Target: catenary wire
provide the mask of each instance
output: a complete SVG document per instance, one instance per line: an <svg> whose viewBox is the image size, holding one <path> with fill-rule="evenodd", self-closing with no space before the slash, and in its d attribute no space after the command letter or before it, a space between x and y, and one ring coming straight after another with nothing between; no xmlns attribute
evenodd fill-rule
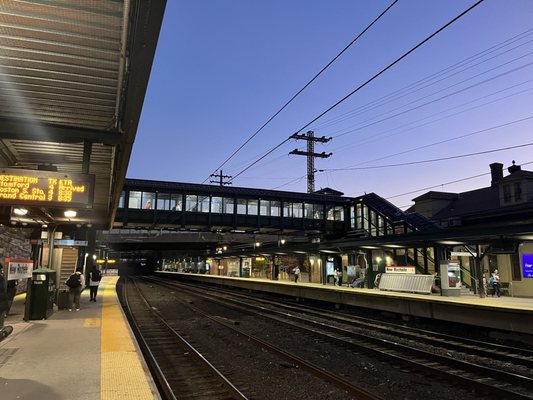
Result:
<svg viewBox="0 0 533 400"><path fill-rule="evenodd" d="M335 135L334 138L338 138L346 135L375 125L419 109L426 106L443 100L450 97L457 95L474 88L505 76L519 71L533 65L533 61L532 61L501 73L452 92L441 96L437 98L396 113L371 122L371 118L360 123L369 122L367 123L340 134ZM393 112L432 95L430 94L401 106L388 112ZM450 86L452 87L462 83L472 78L468 79ZM435 94L443 91L449 88L445 88L432 94Z"/></svg>
<svg viewBox="0 0 533 400"><path fill-rule="evenodd" d="M488 132L523 122L533 119L533 115L507 122L501 124L478 130L461 135L428 144L409 149L399 152L374 159L351 165L343 168L348 168L355 167L359 165L366 164L388 158L431 147L461 139L479 134Z"/></svg>
<svg viewBox="0 0 533 400"><path fill-rule="evenodd" d="M477 2L464 11L427 37L394 61L366 81L320 114L312 120L296 131L300 132L315 122L323 116L335 108L354 94L391 68L424 44L472 10L486 0L478 0ZM232 181L263 159L289 141L291 138L289 137L269 150L266 154L249 165L234 176L229 180Z"/></svg>
<svg viewBox="0 0 533 400"><path fill-rule="evenodd" d="M276 112L252 135L229 156L220 166L215 169L214 173L221 168L231 159L256 136L279 114L299 95L312 83L328 68L345 52L384 15L399 1L395 0L382 12L341 51L327 64L308 82L295 94ZM210 178L208 177L201 183L204 183Z"/></svg>
<svg viewBox="0 0 533 400"><path fill-rule="evenodd" d="M451 181L419 189L410 191L395 195L386 197L387 200L404 196L424 191L457 183L489 175L492 173L487 172L485 173L479 174L472 176ZM525 163L521 163L521 166L530 165L528 164L533 164L533 160Z"/></svg>
<svg viewBox="0 0 533 400"><path fill-rule="evenodd" d="M351 118L369 110L405 96L404 93L411 94L418 90L410 90L431 81L459 68L490 54L502 48L525 38L533 33L533 28L485 50L428 76L373 101L330 119L314 126L315 129L320 129L345 120ZM492 57L474 65L475 66L493 59L499 56L514 50L531 42L530 40L496 55ZM445 79L457 74L455 73L444 78ZM465 69L459 71L463 72Z"/></svg>
<svg viewBox="0 0 533 400"><path fill-rule="evenodd" d="M505 147L489 150L459 155L438 158L434 159L415 161L407 162L403 163L389 164L377 166L356 167L348 168L337 168L325 169L317 170L320 172L342 171L353 170L364 170L397 167L421 164L444 161L461 158L469 157L503 151L531 146L533 145L533 142L512 146Z"/></svg>

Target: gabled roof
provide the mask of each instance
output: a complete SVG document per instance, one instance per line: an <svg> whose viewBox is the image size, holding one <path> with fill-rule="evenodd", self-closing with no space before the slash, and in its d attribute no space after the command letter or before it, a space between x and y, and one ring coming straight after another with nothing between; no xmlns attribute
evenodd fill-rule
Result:
<svg viewBox="0 0 533 400"><path fill-rule="evenodd" d="M315 194L334 195L340 196L344 195L344 193L328 187L324 188L321 188L321 189L314 192Z"/></svg>
<svg viewBox="0 0 533 400"><path fill-rule="evenodd" d="M477 213L482 213L490 210L494 210L500 208L499 195L499 190L498 186L493 186L491 187L483 188L461 193L448 205L433 216L432 219L437 220L458 216L462 216Z"/></svg>
<svg viewBox="0 0 533 400"><path fill-rule="evenodd" d="M445 192L434 191L430 191L428 192L423 194L413 199L412 200L412 201L416 201L429 200L429 199L434 200L440 199L447 200L452 200L457 198L458 194L457 193Z"/></svg>

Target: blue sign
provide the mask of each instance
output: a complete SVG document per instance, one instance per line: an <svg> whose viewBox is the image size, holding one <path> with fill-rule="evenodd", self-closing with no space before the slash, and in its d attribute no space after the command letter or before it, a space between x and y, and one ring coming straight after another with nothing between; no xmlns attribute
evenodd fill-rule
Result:
<svg viewBox="0 0 533 400"><path fill-rule="evenodd" d="M523 254L522 257L522 264L523 274L524 278L533 278L533 254Z"/></svg>

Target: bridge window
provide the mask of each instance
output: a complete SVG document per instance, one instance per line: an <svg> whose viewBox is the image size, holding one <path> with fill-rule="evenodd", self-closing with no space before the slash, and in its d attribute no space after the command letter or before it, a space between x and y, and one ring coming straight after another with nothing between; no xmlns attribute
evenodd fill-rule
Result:
<svg viewBox="0 0 533 400"><path fill-rule="evenodd" d="M198 196L196 195L187 195L186 198L186 211L189 212L197 212L198 210Z"/></svg>
<svg viewBox="0 0 533 400"><path fill-rule="evenodd" d="M202 212L207 213L210 211L210 197L208 196L198 196L198 211Z"/></svg>
<svg viewBox="0 0 533 400"><path fill-rule="evenodd" d="M170 194L166 193L159 193L157 199L157 207L155 207L159 210L170 210Z"/></svg>
<svg viewBox="0 0 533 400"><path fill-rule="evenodd" d="M279 217L281 214L281 203L278 201L270 201L270 216L277 217Z"/></svg>
<svg viewBox="0 0 533 400"><path fill-rule="evenodd" d="M334 206L328 206L327 213L327 218L328 220L337 221L344 221L344 209L342 206L338 206L332 207Z"/></svg>
<svg viewBox="0 0 533 400"><path fill-rule="evenodd" d="M130 191L129 198L128 207L132 209L151 209L155 208L155 193L150 192Z"/></svg>
<svg viewBox="0 0 533 400"><path fill-rule="evenodd" d="M237 214L240 214L245 215L247 211L246 212L247 206L247 200L245 199L237 199Z"/></svg>
<svg viewBox="0 0 533 400"><path fill-rule="evenodd" d="M182 211L183 207L182 201L183 202L181 194L171 194L170 201L170 209L174 211Z"/></svg>
<svg viewBox="0 0 533 400"><path fill-rule="evenodd" d="M222 197L212 197L211 200L211 212L214 213L222 213L223 208L223 202Z"/></svg>
<svg viewBox="0 0 533 400"><path fill-rule="evenodd" d="M297 218L303 218L303 203L291 203L289 202L284 204L284 216L288 217Z"/></svg>
<svg viewBox="0 0 533 400"><path fill-rule="evenodd" d="M260 215L263 216L270 216L270 201L266 200L260 200Z"/></svg>
<svg viewBox="0 0 533 400"><path fill-rule="evenodd" d="M258 213L258 200L255 200L249 199L248 202L247 214L250 215L257 215Z"/></svg>
<svg viewBox="0 0 533 400"><path fill-rule="evenodd" d="M223 198L223 212L227 214L233 214L234 212L234 199L232 198Z"/></svg>
<svg viewBox="0 0 533 400"><path fill-rule="evenodd" d="M313 204L305 203L304 205L305 217L307 219L314 219L318 220L323 219L323 206L320 204Z"/></svg>

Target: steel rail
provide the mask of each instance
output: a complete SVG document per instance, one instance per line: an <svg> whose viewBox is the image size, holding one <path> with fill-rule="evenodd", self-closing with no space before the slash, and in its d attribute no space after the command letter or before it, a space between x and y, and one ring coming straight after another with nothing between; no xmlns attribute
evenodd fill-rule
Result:
<svg viewBox="0 0 533 400"><path fill-rule="evenodd" d="M168 382L148 344L141 332L140 328L135 320L129 303L127 289L127 282L122 283L122 303L124 311L132 329L137 339L149 368L153 376L162 395L168 400L177 400L177 398L174 394Z"/></svg>
<svg viewBox="0 0 533 400"><path fill-rule="evenodd" d="M171 326L164 319L159 312L152 307L137 284L135 280L131 281L136 288L139 296L142 300L146 307L146 310L150 312L175 338L179 339L179 343L185 347L196 359L200 361L202 365L215 375L219 383L223 385L227 391L232 397L234 399L248 400L246 396L237 388L213 365L181 335Z"/></svg>
<svg viewBox="0 0 533 400"><path fill-rule="evenodd" d="M255 311L259 315L295 329L322 336L334 342L340 342L344 345L358 351L365 350L397 361L426 372L430 369L435 374L457 381L461 381L469 387L473 385L486 392L490 388L491 393L500 395L507 399L529 399L533 397L512 391L496 385L488 383L486 378L479 377L480 371L496 381L496 384L503 385L502 382L518 382L526 388L533 386L533 379L519 375L494 369L417 349L387 340L372 337L344 329L309 320L295 315L267 309L260 305L261 312ZM209 300L242 311L250 312L250 307L255 307L247 303L243 308L242 302L227 304L227 300L216 300L204 294L195 293ZM318 328L325 329L338 334L350 337L357 337L358 343L340 337L317 331ZM451 371L443 370L435 360L439 359L441 365L451 366L459 370ZM404 357L405 353L409 357L415 355L422 358L422 361ZM297 319L301 324L295 324L282 318ZM175 283L158 283L167 286L175 286ZM385 347L388 351L379 350L375 346ZM304 326L310 324L315 326L314 330ZM265 312L282 316L276 317L270 315L266 315ZM403 352L404 354L394 354L390 352ZM473 378L467 374L478 374ZM364 341L367 345L361 346Z"/></svg>

